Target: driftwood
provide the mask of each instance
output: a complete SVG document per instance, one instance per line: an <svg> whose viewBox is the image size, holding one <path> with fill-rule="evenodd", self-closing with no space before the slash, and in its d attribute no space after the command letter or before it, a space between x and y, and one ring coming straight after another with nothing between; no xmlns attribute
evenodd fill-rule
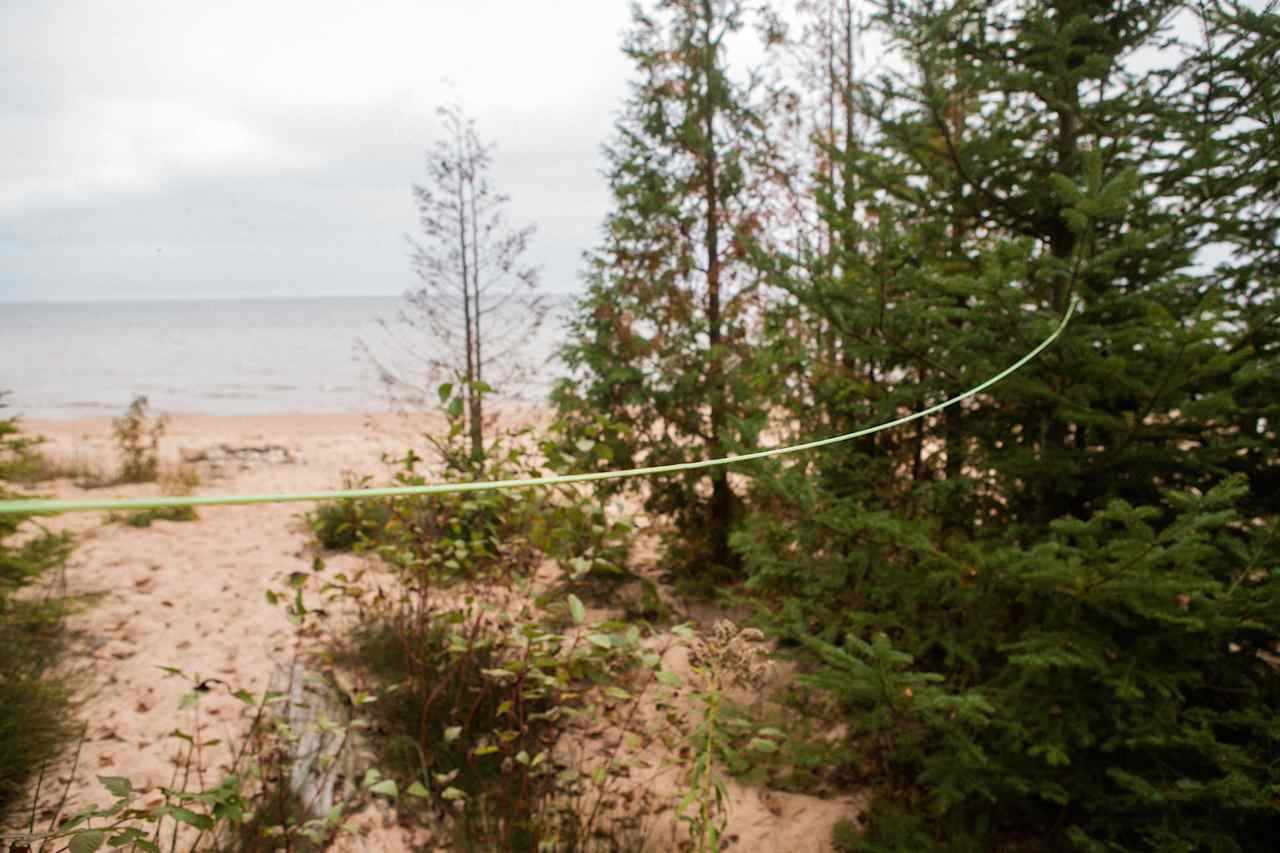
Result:
<svg viewBox="0 0 1280 853"><path fill-rule="evenodd" d="M284 747L289 763L289 783L292 791L311 817L323 817L334 806L341 784L352 778L354 750L348 740L351 718L350 703L335 685L320 675L308 671L296 661L293 665L277 664L271 680L271 690L287 697L279 713L285 737Z"/></svg>
<svg viewBox="0 0 1280 853"><path fill-rule="evenodd" d="M222 465L237 464L243 467L251 467L257 464L295 464L301 461L301 455L296 451L281 445L243 446L238 447L226 444L202 448L181 448L179 454L183 463L190 464L204 463L215 468Z"/></svg>

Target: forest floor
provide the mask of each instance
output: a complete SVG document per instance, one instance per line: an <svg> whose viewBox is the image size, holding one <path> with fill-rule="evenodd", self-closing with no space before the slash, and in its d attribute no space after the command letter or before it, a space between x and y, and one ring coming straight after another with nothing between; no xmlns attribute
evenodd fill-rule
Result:
<svg viewBox="0 0 1280 853"><path fill-rule="evenodd" d="M66 621L72 643L64 665L76 689L75 716L85 728L81 746L48 773L36 810L38 826L90 804L110 802L98 775L128 777L136 789L162 785L204 790L221 780L246 732L245 706L230 693L243 689L260 696L294 657L296 633L281 605L268 603L266 590L284 588L291 573L310 571L317 551L305 517L308 503L200 508L198 521L156 521L144 529L109 521L104 512L73 513L44 521L50 529L74 531L78 545L64 572L65 593L79 603ZM439 421L420 417L413 422L391 415L308 415L239 417L181 416L172 418L161 444L161 466L171 470L184 462L201 472L196 494L264 493L338 488L346 474L386 474L381 455L401 456L424 428L439 428ZM831 828L838 820L854 820L863 804L861 796L819 797L729 782L728 851L831 851ZM117 463L109 418L71 422L24 422L24 431L49 438L43 449L54 462L81 470L107 472ZM665 779L645 780L651 797L673 799L655 809L648 850L672 850L687 831L676 826L673 811L680 781L669 771ZM416 847L385 814L375 820L372 811L342 849L392 850ZM87 490L61 479L40 485L39 494L63 498L152 496L160 491L155 483ZM370 556L325 555L331 569L354 573ZM187 742L171 735L178 730L205 742L196 762L187 761ZM182 699L201 681L211 688L196 705L183 707ZM688 607L681 613L706 621L709 613ZM533 424L539 415L527 412L513 417ZM769 690L782 688L785 674L771 680ZM665 659L663 664L678 670L682 663Z"/></svg>

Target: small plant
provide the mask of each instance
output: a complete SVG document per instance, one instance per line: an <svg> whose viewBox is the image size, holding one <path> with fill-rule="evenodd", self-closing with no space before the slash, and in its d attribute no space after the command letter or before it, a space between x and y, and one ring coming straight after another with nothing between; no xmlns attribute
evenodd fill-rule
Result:
<svg viewBox="0 0 1280 853"><path fill-rule="evenodd" d="M123 523L134 527L143 528L149 527L154 520L182 522L199 520L199 515L193 506L165 506L145 509L127 513L113 512L108 514L107 521L113 523ZM171 496L186 496L191 494L200 481L198 473L193 468L183 467L172 473L161 475L159 479L163 494Z"/></svg>
<svg viewBox="0 0 1280 853"><path fill-rule="evenodd" d="M121 459L121 465L118 482L125 483L150 482L156 480L159 472L158 451L159 442L167 427L167 418L150 419L148 411L149 405L147 397L140 394L133 399L124 416L113 420L113 430Z"/></svg>
<svg viewBox="0 0 1280 853"><path fill-rule="evenodd" d="M98 776L98 780L113 800L109 806L92 805L61 819L61 803L45 830L36 830L34 818L40 791L37 787L29 829L20 833L0 834L0 842L9 842L11 850L32 849L29 845L44 844L40 849L92 851L104 848L155 852L203 848L200 843L208 837L212 849L268 850L281 849L319 849L339 831L347 801L318 819L277 812L275 804L287 798L289 769L275 760L284 753L280 745L288 726L269 725L274 718L272 710L288 703L288 696L269 691L258 697L242 689L233 693L246 707L251 717L249 733L234 753L230 765L216 784L206 782L208 751L220 742L206 739L201 721L200 702L210 692L225 686L216 679L191 678L176 668L164 667L168 674L192 679L192 689L182 698L182 707L192 709L192 731L174 730L170 735L184 745L170 785L140 790L126 777Z"/></svg>
<svg viewBox="0 0 1280 853"><path fill-rule="evenodd" d="M159 484L164 495L181 496L191 495L201 483L201 478L197 469L188 465L183 465L174 470L159 475Z"/></svg>
<svg viewBox="0 0 1280 853"><path fill-rule="evenodd" d="M18 417L0 418L0 480L23 483L36 482L44 478L49 466L47 461L37 448L44 443L44 437L23 435ZM5 400L10 392L0 390L0 410L7 407Z"/></svg>
<svg viewBox="0 0 1280 853"><path fill-rule="evenodd" d="M184 506L171 506L145 509L126 513L110 513L107 518L108 522L117 523L123 523L133 527L142 528L150 527L154 521L168 521L181 522L198 520L199 516L194 507Z"/></svg>
<svg viewBox="0 0 1280 853"><path fill-rule="evenodd" d="M310 678L300 664L303 638L309 633L311 613L302 601L302 584L290 581L295 590L287 609L296 628L294 655L287 679L258 695L216 679L191 675L176 667L161 667L167 677L179 677L191 683L178 707L189 712L189 722L168 735L181 743L170 784L142 790L124 777L98 776L113 802L106 806L92 805L65 817L63 810L79 762L80 750L75 753L71 773L63 779L64 790L46 828L38 829L35 823L44 775L42 771L33 799L26 831L0 832L0 848L83 851L125 849L158 853L177 850L312 851L325 849L346 826L346 818L358 803L377 795L397 796L395 785L372 768L356 775L344 761L349 734L361 724L348 714L337 720L315 713L314 694L305 688ZM222 690L239 701L247 727L238 744L207 737L209 713L202 710L209 697ZM230 749L217 777L211 773L218 746ZM357 694L347 705L360 705L370 698Z"/></svg>
<svg viewBox="0 0 1280 853"><path fill-rule="evenodd" d="M392 517L391 505L388 501L366 500L340 500L322 503L312 512L307 515L308 522L319 544L325 549L337 551L349 551L363 545L372 546L381 541L388 524ZM370 476L357 477L348 473L343 480L343 489L359 489L368 487L371 482Z"/></svg>
<svg viewBox="0 0 1280 853"><path fill-rule="evenodd" d="M702 706L701 719L687 738L694 758L688 769L687 786L677 808L677 817L688 826L697 853L719 850L728 817L724 784L716 770L717 761L725 752L733 753L725 727L725 689L731 686L759 689L771 667L763 646L764 635L756 628L741 629L728 619L716 621L709 634L695 635L684 625L672 630L689 641L690 659L696 673L703 682L703 689L693 694ZM749 742L749 748L764 753L775 752L783 732L763 726Z"/></svg>
<svg viewBox="0 0 1280 853"><path fill-rule="evenodd" d="M639 630L614 623L586 624L584 607L575 597L546 611L528 604L511 612L510 604L467 593L455 607L440 588L429 595L425 587L418 586L394 599L381 594L366 603L351 645L337 654L338 662L357 666L375 685L361 708L387 736L380 748L380 761L403 794L402 813L448 826L459 849L525 851L590 849L589 840L609 814L601 806L608 784L626 769L611 758L589 772L566 763L555 749L563 726L571 720L600 714L591 699L594 684L611 703L640 701L615 683L612 674L638 663L656 669L659 657L641 652ZM573 629L562 633L547 627L567 611Z"/></svg>

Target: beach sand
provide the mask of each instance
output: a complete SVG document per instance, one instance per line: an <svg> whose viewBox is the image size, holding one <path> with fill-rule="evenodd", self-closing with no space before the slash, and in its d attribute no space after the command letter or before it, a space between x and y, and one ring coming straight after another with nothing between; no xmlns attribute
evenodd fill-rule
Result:
<svg viewBox="0 0 1280 853"><path fill-rule="evenodd" d="M245 706L230 693L242 689L259 696L294 655L295 633L282 606L268 603L265 591L284 588L291 572L309 572L316 551L303 514L314 505L302 503L201 508L195 522L155 521L148 529L107 522L102 512L69 514L44 521L50 529L74 531L78 545L65 571L65 592L83 603L66 621L72 640L66 663L78 691L75 715L85 725L83 745L73 771L71 756L51 770L40 799L40 825L47 825L65 787L68 793L62 815L111 800L95 777L124 776L140 788L162 785L197 790L214 786L226 772L246 730ZM202 473L196 494L262 493L339 488L348 473L370 474L384 482L389 469L380 458L424 446L418 435L443 427L439 417L340 414L293 416L179 416L171 419L161 443L162 468L172 469L186 461ZM855 816L859 804L853 799L830 800L746 788L731 784L730 833L735 851L789 850L793 853L830 850L831 824ZM110 418L64 422L23 422L26 433L47 436L46 454L59 463L108 473L116 464ZM160 493L155 483L86 491L62 480L40 485L39 494L63 498L142 497ZM371 827L371 834L343 842L342 849L395 850L409 844L393 827ZM203 747L199 777L175 777L189 747L174 731L220 742ZM334 571L354 571L365 557L332 554L326 558ZM182 707L184 695L206 679L208 689L194 706ZM537 411L524 411L507 420L530 423L540 420ZM668 849L670 833L652 849Z"/></svg>

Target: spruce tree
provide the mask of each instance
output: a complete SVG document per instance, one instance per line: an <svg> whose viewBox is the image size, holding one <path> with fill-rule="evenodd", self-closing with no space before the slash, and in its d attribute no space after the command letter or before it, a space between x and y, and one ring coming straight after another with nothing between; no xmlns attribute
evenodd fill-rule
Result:
<svg viewBox="0 0 1280 853"><path fill-rule="evenodd" d="M554 395L561 413L583 431L601 416L616 428L608 433L613 464L666 464L702 457L717 457L754 440L762 417L747 378L751 324L758 298L758 279L748 260L760 226L758 174L752 163L761 123L752 112L750 83L740 83L727 70L727 41L744 26L745 5L738 0L662 0L651 14L638 6L623 48L638 73L607 154L613 206L606 223L604 241L588 258L587 295L580 303L562 356L574 375ZM738 499L724 468L649 481L646 508L674 518L683 548L673 559L690 567L705 562L724 571L735 564L727 543Z"/></svg>
<svg viewBox="0 0 1280 853"><path fill-rule="evenodd" d="M968 408L877 445L878 466L865 446L786 466L768 486L769 513L752 517L737 538L754 586L784 600L767 602L774 623L814 649L824 663L812 681L848 712L852 734L848 765L881 791L861 850L1264 850L1276 835L1280 616L1275 511L1276 381L1280 368L1275 332L1275 16L1230 6L1060 1L1043 4L945 2L885 4L878 19L906 69L866 87L867 139L842 162L859 202L845 207L831 178L815 182L824 219L856 236L845 256L816 252L774 264L807 316L838 336L829 347L850 354L850 368L813 387L814 402L839 417L956 392L1027 351L1073 298L1083 306L1058 346ZM1201 8L1208 44L1173 44L1170 22ZM831 362L815 347L792 357L800 368ZM1209 251L1213 243L1234 247L1226 259Z"/></svg>
<svg viewBox="0 0 1280 853"><path fill-rule="evenodd" d="M30 517L17 515L0 516L0 772L0 826L12 808L18 807L33 778L54 758L71 733L69 692L55 675L54 664L62 646L61 619L67 605L50 590L41 595L23 594L24 589L48 580L67 560L74 546L70 533L50 533ZM0 500L25 498L31 495L9 489L10 483L28 481L40 475L46 466L36 450L42 439L23 434L18 417L0 413ZM0 410L5 409L7 392L0 389Z"/></svg>

